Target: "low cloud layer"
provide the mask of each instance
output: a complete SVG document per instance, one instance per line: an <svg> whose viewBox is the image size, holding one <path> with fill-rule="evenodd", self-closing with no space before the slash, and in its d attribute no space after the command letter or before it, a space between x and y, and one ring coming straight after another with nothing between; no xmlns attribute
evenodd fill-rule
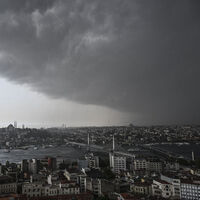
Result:
<svg viewBox="0 0 200 200"><path fill-rule="evenodd" d="M0 72L1 76L20 84L28 84L35 90L44 93L52 98L63 98L84 104L101 105L140 116L140 123L200 123L200 97L199 88L200 80L199 76L200 72L200 14L199 10L200 4L199 0L176 0L172 1L146 0L72 0L65 1L25 0L13 1L9 0L1 0L0 5Z"/></svg>

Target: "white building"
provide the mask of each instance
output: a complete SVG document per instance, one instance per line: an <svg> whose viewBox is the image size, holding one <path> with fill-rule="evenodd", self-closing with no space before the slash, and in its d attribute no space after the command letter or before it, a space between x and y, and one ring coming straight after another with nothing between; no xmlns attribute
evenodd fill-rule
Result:
<svg viewBox="0 0 200 200"><path fill-rule="evenodd" d="M35 159L31 159L30 161L29 159L28 166L29 172L33 173L34 174L38 173L37 172L37 160Z"/></svg>
<svg viewBox="0 0 200 200"><path fill-rule="evenodd" d="M200 181L183 180L181 180L181 181L181 199L185 200L187 199L196 200L200 200Z"/></svg>
<svg viewBox="0 0 200 200"><path fill-rule="evenodd" d="M43 191L43 187L41 183L26 183L22 185L22 194L26 194L28 198L29 197L38 197L42 196Z"/></svg>
<svg viewBox="0 0 200 200"><path fill-rule="evenodd" d="M137 183L137 182L130 185L130 191L136 194L147 195L151 195L152 193L152 188L151 183L143 182L139 182Z"/></svg>
<svg viewBox="0 0 200 200"><path fill-rule="evenodd" d="M60 164L64 163L64 158L59 156L57 157L56 158L56 164L58 170L60 166Z"/></svg>
<svg viewBox="0 0 200 200"><path fill-rule="evenodd" d="M117 155L115 152L115 144L114 135L113 137L113 148L112 152L109 153L110 168L111 168L113 172L119 174L121 170L122 171L125 171L126 169L126 157L124 156Z"/></svg>
<svg viewBox="0 0 200 200"><path fill-rule="evenodd" d="M119 174L121 170L122 171L125 171L126 169L126 157L117 155L116 156L114 152L112 152L109 154L110 166L113 172Z"/></svg>
<svg viewBox="0 0 200 200"><path fill-rule="evenodd" d="M133 162L133 169L136 170L144 170L148 171L161 172L162 170L162 162L156 159L152 159L138 158L139 159L135 159Z"/></svg>
<svg viewBox="0 0 200 200"><path fill-rule="evenodd" d="M177 177L173 175L167 174L168 175L163 175L162 173L161 178L161 180L163 180L171 184L172 188L171 186L172 190L172 196L178 198L180 198L180 179Z"/></svg>
<svg viewBox="0 0 200 200"><path fill-rule="evenodd" d="M22 186L22 194L26 195L28 197L32 197L51 196L63 195L74 194L80 194L80 187L77 183L75 180L75 182L70 180L58 180L57 177L55 177L51 175L50 174L47 178L47 183L41 182L36 182L24 183Z"/></svg>
<svg viewBox="0 0 200 200"><path fill-rule="evenodd" d="M178 162L165 162L165 170L173 170L178 171L180 168L180 166Z"/></svg>
<svg viewBox="0 0 200 200"><path fill-rule="evenodd" d="M87 187L86 185L87 190L91 191L91 192L97 196L101 196L102 195L101 184L101 179L99 179L87 177Z"/></svg>
<svg viewBox="0 0 200 200"><path fill-rule="evenodd" d="M83 173L79 175L78 178L78 183L80 186L80 191L82 192L86 192L86 174Z"/></svg>
<svg viewBox="0 0 200 200"><path fill-rule="evenodd" d="M149 159L147 162L147 170L155 172L161 172L163 168L163 164L160 160L156 159Z"/></svg>
<svg viewBox="0 0 200 200"><path fill-rule="evenodd" d="M80 185L80 190L81 192L85 192L86 190L86 175L84 170L82 171L75 169L68 170L70 169L66 170L65 169L64 176L68 179L66 180L74 182Z"/></svg>
<svg viewBox="0 0 200 200"><path fill-rule="evenodd" d="M145 159L135 159L133 162L133 169L136 170L147 170L147 160Z"/></svg>
<svg viewBox="0 0 200 200"><path fill-rule="evenodd" d="M171 184L163 180L153 180L152 189L152 195L155 196L160 196L164 198L170 198L172 195L172 188Z"/></svg>
<svg viewBox="0 0 200 200"><path fill-rule="evenodd" d="M89 153L85 155L85 159L87 160L88 166L90 168L99 168L99 157L98 156L94 156L93 153Z"/></svg>
<svg viewBox="0 0 200 200"><path fill-rule="evenodd" d="M62 183L58 184L50 185L45 185L44 188L44 196L52 196L63 195L76 194L80 194L80 190L79 186L75 183L65 183L61 184Z"/></svg>
<svg viewBox="0 0 200 200"><path fill-rule="evenodd" d="M0 194L6 194L17 193L17 183L13 181L13 179L11 177L2 175L1 177L0 175Z"/></svg>
<svg viewBox="0 0 200 200"><path fill-rule="evenodd" d="M44 186L44 196L56 196L60 194L60 196L62 192L61 192L59 187L54 185L48 185Z"/></svg>

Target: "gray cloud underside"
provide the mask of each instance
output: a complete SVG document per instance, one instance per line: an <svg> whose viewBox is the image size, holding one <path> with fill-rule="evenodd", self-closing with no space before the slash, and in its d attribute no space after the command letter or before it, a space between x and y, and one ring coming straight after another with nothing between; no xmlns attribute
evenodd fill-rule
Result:
<svg viewBox="0 0 200 200"><path fill-rule="evenodd" d="M12 81L29 84L34 89L55 98L64 98L85 104L101 105L140 115L144 123L200 123L200 95L199 90L200 76L200 1L178 0L171 1L165 0L79 0L47 1L21 0L17 1L1 0L0 5L0 75Z"/></svg>

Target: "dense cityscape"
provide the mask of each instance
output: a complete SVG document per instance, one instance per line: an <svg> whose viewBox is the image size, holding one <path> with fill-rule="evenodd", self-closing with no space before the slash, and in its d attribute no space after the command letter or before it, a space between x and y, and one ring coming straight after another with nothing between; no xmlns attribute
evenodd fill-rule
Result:
<svg viewBox="0 0 200 200"><path fill-rule="evenodd" d="M41 199L75 199L79 200L102 199L120 200L159 199L199 199L200 177L200 157L198 153L199 149L195 150L190 148L195 145L198 146L200 139L200 126L191 125L179 126L163 126L141 127L132 125L117 127L69 127L63 126L59 128L38 129L24 128L26 127L18 128L16 122L0 130L0 140L1 154L5 155L0 166L0 191L1 195L0 199L28 199L32 200ZM27 151L35 152L32 158L30 153L27 158L13 162L6 160L12 153L17 157L19 150L25 156ZM173 145L180 147L183 145L189 146L189 151L180 153L172 149ZM66 157L68 149L73 149L78 152L70 157ZM62 155L58 152L58 148L62 148ZM41 151L45 151L45 155L41 156ZM168 149L161 147L168 145ZM188 153L188 157L184 156Z"/></svg>

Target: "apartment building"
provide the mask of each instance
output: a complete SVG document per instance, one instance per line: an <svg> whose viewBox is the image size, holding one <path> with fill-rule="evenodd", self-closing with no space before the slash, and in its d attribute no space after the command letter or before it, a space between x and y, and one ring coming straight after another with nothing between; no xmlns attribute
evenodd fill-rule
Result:
<svg viewBox="0 0 200 200"><path fill-rule="evenodd" d="M126 169L126 158L125 156L121 156L117 155L113 152L112 151L109 155L110 165L111 168L114 173L119 174L121 170L122 171L125 171Z"/></svg>
<svg viewBox="0 0 200 200"><path fill-rule="evenodd" d="M181 180L180 193L181 199L185 200L187 199L196 200L200 200L200 181L191 180L187 179L183 180Z"/></svg>

